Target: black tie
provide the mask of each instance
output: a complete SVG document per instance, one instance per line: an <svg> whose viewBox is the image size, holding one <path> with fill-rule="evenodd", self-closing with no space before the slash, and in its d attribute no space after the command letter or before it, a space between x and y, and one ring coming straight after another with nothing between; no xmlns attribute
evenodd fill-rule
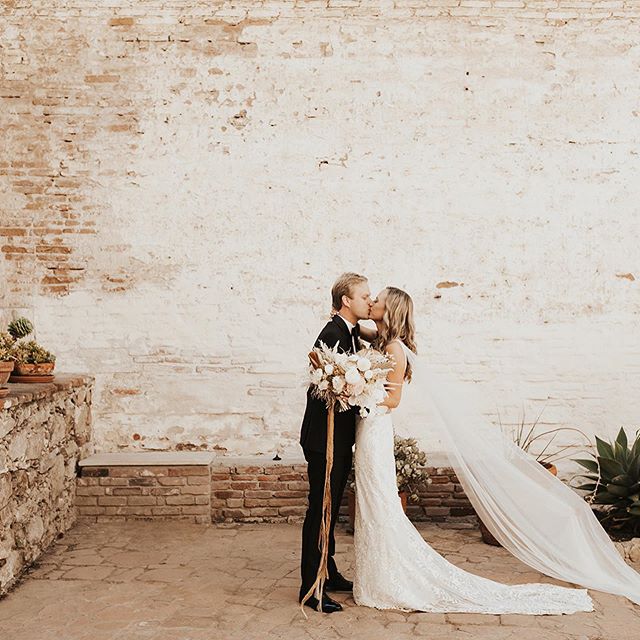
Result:
<svg viewBox="0 0 640 640"><path fill-rule="evenodd" d="M359 331L359 326L356 324L352 329L351 331L352 343L354 354L358 349L357 350Z"/></svg>

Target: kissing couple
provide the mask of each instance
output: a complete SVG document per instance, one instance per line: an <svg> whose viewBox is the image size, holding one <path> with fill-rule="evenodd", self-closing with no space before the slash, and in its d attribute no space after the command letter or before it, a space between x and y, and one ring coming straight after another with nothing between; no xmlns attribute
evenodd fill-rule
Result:
<svg viewBox="0 0 640 640"><path fill-rule="evenodd" d="M321 331L314 346L326 345L350 355L360 350L362 339L394 359L381 411L362 419L355 408L334 413L333 467L330 474L331 508L327 565L328 574L322 594L311 595L321 563L320 538L327 443L327 406L308 389L300 440L308 466L309 496L302 534L300 603L323 613L341 612L343 606L328 595L333 592L352 592L355 604L380 609L448 613L461 612L495 614L567 614L594 609L587 590L544 584L505 585L467 572L447 561L428 544L405 515L397 489L394 450L393 410L400 405L405 385L411 382L417 360L412 298L404 290L387 286L372 300L367 278L355 273L343 273L336 281L331 289L332 318ZM640 605L640 576L622 560L585 501L502 435L495 426L456 418L456 406L464 403L464 398L450 398L437 387L444 387L437 377L428 377L429 393L449 429L449 458L473 506L502 545L527 564L548 575L575 584L625 596ZM354 455L356 504L354 535L355 568L352 582L343 576L336 565L334 528ZM562 515L562 526L550 525L545 515ZM374 320L376 330L359 325L360 320ZM522 503L531 508L523 514Z"/></svg>

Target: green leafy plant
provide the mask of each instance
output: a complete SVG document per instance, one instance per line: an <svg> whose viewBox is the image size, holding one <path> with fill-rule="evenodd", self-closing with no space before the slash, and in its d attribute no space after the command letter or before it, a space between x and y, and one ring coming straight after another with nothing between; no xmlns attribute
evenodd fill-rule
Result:
<svg viewBox="0 0 640 640"><path fill-rule="evenodd" d="M394 453L396 464L396 478L398 490L407 492L411 501L418 502L419 498L418 491L423 488L431 482L425 467L427 461L426 454L418 448L416 439L412 438L401 438L398 436L394 436Z"/></svg>
<svg viewBox="0 0 640 640"><path fill-rule="evenodd" d="M635 535L640 533L640 431L636 432L635 441L630 446L625 429L621 428L614 442L606 442L596 436L596 453L591 453L592 459L579 459L573 460L590 472L575 476L587 480L578 485L573 485L576 489L587 492L585 499L592 504L596 514L605 528L610 531L623 532Z"/></svg>
<svg viewBox="0 0 640 640"><path fill-rule="evenodd" d="M394 452L396 468L396 479L398 491L407 492L411 501L419 502L419 490L430 484L431 480L426 470L427 455L419 449L416 440L412 438L401 438L394 435ZM354 463L348 479L348 486L354 492L356 487Z"/></svg>
<svg viewBox="0 0 640 640"><path fill-rule="evenodd" d="M0 332L0 361L4 362L11 361L16 359L15 350L15 340L9 333L5 332Z"/></svg>
<svg viewBox="0 0 640 640"><path fill-rule="evenodd" d="M31 364L54 363L56 359L55 355L54 355L45 349L35 341L31 339L31 341L17 343L14 348L16 362L23 364Z"/></svg>
<svg viewBox="0 0 640 640"><path fill-rule="evenodd" d="M16 340L21 339L32 333L34 328L32 323L26 317L21 317L11 322L8 326L8 331L11 336Z"/></svg>

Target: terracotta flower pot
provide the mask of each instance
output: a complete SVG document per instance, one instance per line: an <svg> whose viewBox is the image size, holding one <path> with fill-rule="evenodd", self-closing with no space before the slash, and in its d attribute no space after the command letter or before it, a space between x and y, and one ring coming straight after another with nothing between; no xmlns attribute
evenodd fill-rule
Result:
<svg viewBox="0 0 640 640"><path fill-rule="evenodd" d="M4 385L8 380L10 375L13 370L15 365L14 361L10 360L11 361L0 361L0 385Z"/></svg>
<svg viewBox="0 0 640 640"><path fill-rule="evenodd" d="M490 545L495 546L501 546L501 545L478 516L478 521L481 534L483 542ZM541 462L539 463L546 468L552 475L557 476L557 467L551 463L545 463Z"/></svg>
<svg viewBox="0 0 640 640"><path fill-rule="evenodd" d="M26 363L16 363L15 369L16 375L39 375L50 374L53 370L56 364L51 362L51 363L28 364Z"/></svg>
<svg viewBox="0 0 640 640"><path fill-rule="evenodd" d="M502 546L489 530L480 518L478 516L478 521L481 534L483 542L490 545L495 546Z"/></svg>

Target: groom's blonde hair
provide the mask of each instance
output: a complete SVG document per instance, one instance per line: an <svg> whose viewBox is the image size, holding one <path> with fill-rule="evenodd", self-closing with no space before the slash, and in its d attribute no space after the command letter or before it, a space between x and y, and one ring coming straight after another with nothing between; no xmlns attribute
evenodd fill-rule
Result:
<svg viewBox="0 0 640 640"><path fill-rule="evenodd" d="M345 295L350 298L352 297L352 288L361 283L369 281L366 277L356 273L350 272L346 272L339 276L336 281L335 281L331 291L332 299L332 313L334 314L340 311L343 305L342 298Z"/></svg>

